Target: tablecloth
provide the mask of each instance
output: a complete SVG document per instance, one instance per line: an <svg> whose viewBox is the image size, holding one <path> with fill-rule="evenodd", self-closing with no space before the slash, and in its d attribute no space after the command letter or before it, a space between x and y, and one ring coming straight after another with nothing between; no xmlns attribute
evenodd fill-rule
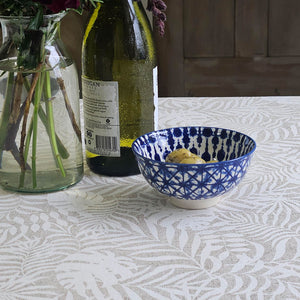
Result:
<svg viewBox="0 0 300 300"><path fill-rule="evenodd" d="M237 187L224 195L218 205L204 210L184 210L171 205L167 197L153 190L140 175L120 178L99 176L86 169L84 179L72 188L56 193L29 195L0 190L0 299L186 299L300 299L300 97L262 97L204 98L159 98L159 128L188 125L214 126L238 130L251 136L257 143L257 148L245 178Z"/></svg>

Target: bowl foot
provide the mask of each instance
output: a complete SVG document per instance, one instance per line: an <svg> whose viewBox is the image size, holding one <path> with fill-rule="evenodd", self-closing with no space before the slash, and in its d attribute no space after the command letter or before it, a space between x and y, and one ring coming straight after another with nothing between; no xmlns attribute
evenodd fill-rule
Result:
<svg viewBox="0 0 300 300"><path fill-rule="evenodd" d="M186 209L202 209L210 207L216 205L222 198L222 196L218 196L218 197L211 198L198 200L191 200L179 199L172 197L170 197L169 202L175 206Z"/></svg>

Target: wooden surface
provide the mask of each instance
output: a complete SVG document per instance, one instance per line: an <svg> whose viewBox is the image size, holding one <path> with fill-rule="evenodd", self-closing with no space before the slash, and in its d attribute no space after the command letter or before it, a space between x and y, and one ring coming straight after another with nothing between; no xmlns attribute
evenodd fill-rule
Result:
<svg viewBox="0 0 300 300"><path fill-rule="evenodd" d="M236 10L235 41L235 56L240 57L267 56L268 52L268 45L267 41L268 35L268 18L266 17L268 13L268 0L240 0L236 2Z"/></svg>
<svg viewBox="0 0 300 300"><path fill-rule="evenodd" d="M232 96L287 95L300 95L300 15L300 0L175 0L166 0L168 7L167 14L166 33L163 39L157 38L159 62L159 95L163 97L172 96Z"/></svg>
<svg viewBox="0 0 300 300"><path fill-rule="evenodd" d="M183 3L184 53L185 56L190 58L195 57L232 57L234 53L234 0L217 1L205 0L184 0ZM172 3L168 7L173 6L173 0Z"/></svg>
<svg viewBox="0 0 300 300"><path fill-rule="evenodd" d="M158 66L159 72L158 76L159 80L159 91L167 91L171 94L179 96L184 96L184 63L183 38L183 18L182 20L183 0L171 0L173 5L169 5L168 10L169 14L171 14L176 21L172 22L172 26L166 26L166 30L164 38L158 35L157 31L154 31L156 39L157 50L158 56Z"/></svg>
<svg viewBox="0 0 300 300"><path fill-rule="evenodd" d="M300 11L300 0L271 0L270 3L269 33L270 37L269 42L269 56L299 56L300 52L300 19L299 15Z"/></svg>
<svg viewBox="0 0 300 300"><path fill-rule="evenodd" d="M185 90L188 96L193 96L201 94L217 96L243 94L247 96L290 95L295 95L299 94L299 83L300 57L296 58L292 57L282 57L278 58L270 57L258 57L254 58L216 58L196 60L192 59L185 59Z"/></svg>

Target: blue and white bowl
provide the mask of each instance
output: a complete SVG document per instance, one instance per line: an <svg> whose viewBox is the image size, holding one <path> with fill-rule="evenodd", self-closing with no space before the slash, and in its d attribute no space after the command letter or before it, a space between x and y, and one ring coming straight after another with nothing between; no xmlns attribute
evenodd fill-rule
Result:
<svg viewBox="0 0 300 300"><path fill-rule="evenodd" d="M148 183L156 190L171 197L170 200L174 205L185 208L196 209L208 207L216 204L220 200L220 196L230 190L238 184L244 176L256 147L255 141L247 135L233 130L211 127L195 127L179 127L160 130L148 133L136 139L132 146L133 151L137 160L140 171ZM184 164L164 162L168 154L178 148L185 148L198 155L206 161L216 158L218 162L202 164Z"/></svg>

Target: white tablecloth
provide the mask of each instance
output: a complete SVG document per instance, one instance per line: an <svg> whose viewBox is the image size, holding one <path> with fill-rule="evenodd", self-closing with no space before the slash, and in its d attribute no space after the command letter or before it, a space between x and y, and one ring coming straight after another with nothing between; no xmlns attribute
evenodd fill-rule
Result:
<svg viewBox="0 0 300 300"><path fill-rule="evenodd" d="M140 175L123 178L111 178L95 175L86 168L84 179L74 187L61 192L36 195L16 194L0 190L0 299L173 299L300 299L300 97L251 97L245 98L159 98L159 112L160 128L187 125L216 126L238 130L252 136L257 141L257 150L245 177L238 187L223 196L223 200L217 206L202 210L187 210L176 208L169 203L167 197L154 191Z"/></svg>

